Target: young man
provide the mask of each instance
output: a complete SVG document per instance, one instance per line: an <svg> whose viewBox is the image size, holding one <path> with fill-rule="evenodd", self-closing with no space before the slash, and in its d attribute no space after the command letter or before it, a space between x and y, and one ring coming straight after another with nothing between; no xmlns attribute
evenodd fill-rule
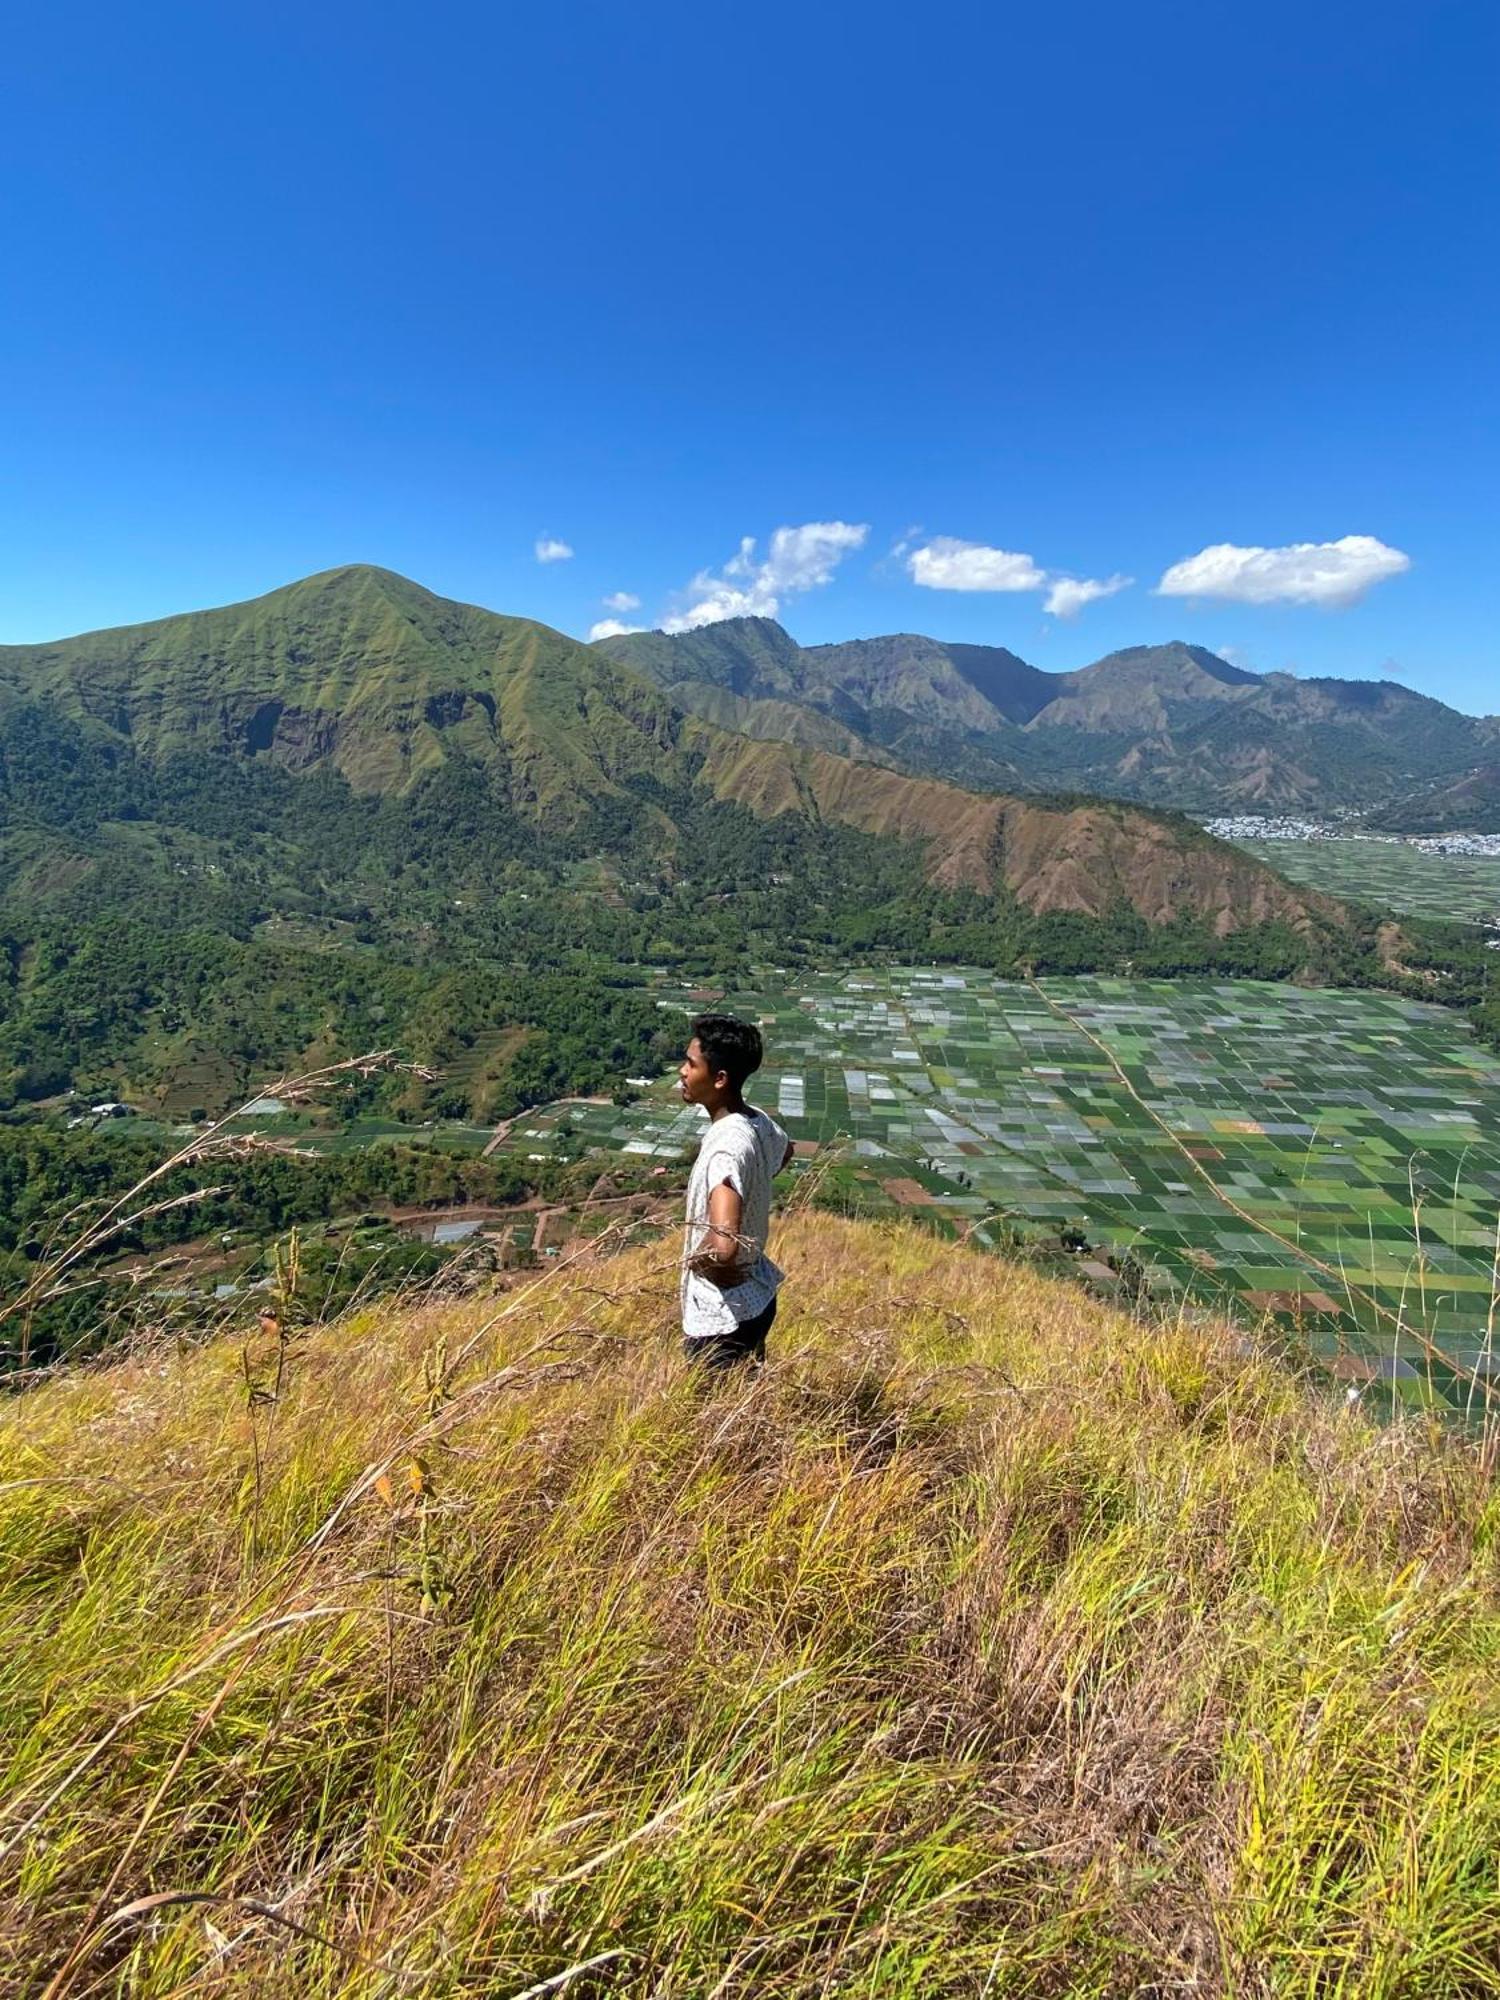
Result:
<svg viewBox="0 0 1500 2000"><path fill-rule="evenodd" d="M681 1294L684 1352L691 1361L715 1370L762 1361L783 1274L766 1256L773 1178L792 1159L793 1145L777 1122L745 1101L742 1087L762 1062L762 1037L753 1025L725 1015L705 1014L691 1022L691 1037L679 1071L679 1091L685 1102L703 1107L709 1118L687 1191Z"/></svg>

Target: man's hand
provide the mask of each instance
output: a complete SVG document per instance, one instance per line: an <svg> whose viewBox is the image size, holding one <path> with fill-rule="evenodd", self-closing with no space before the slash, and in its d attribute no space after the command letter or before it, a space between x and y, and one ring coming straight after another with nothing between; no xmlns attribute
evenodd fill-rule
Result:
<svg viewBox="0 0 1500 2000"><path fill-rule="evenodd" d="M712 1190L709 1199L708 1227L689 1262L689 1269L721 1289L729 1289L743 1282L747 1274L740 1237L743 1218L742 1195L725 1180Z"/></svg>

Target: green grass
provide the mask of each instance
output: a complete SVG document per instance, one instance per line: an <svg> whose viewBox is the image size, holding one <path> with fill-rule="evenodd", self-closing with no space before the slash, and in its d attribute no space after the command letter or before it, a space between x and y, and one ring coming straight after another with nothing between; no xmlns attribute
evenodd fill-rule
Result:
<svg viewBox="0 0 1500 2000"><path fill-rule="evenodd" d="M1062 1285L904 1230L797 1216L778 1239L791 1279L765 1377L699 1392L676 1359L670 1251L552 1272L531 1291L451 1305L388 1306L294 1341L274 1402L271 1354L225 1342L57 1380L4 1409L0 1579L4 1625L0 1987L10 1995L350 1995L696 1995L1477 1995L1500 1992L1500 1627L1492 1457L1415 1418L1378 1428L1207 1328L1141 1326Z"/></svg>

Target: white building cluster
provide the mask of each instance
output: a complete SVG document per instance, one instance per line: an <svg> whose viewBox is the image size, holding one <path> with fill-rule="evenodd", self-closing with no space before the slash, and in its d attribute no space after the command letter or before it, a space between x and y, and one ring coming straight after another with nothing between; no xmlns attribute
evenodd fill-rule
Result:
<svg viewBox="0 0 1500 2000"><path fill-rule="evenodd" d="M1211 817L1202 822L1206 832L1229 841L1309 841L1329 839L1358 840L1373 844L1405 845L1424 852L1453 857L1500 859L1500 833L1456 832L1423 836L1373 832L1344 824L1315 821L1291 814L1275 815L1233 814Z"/></svg>

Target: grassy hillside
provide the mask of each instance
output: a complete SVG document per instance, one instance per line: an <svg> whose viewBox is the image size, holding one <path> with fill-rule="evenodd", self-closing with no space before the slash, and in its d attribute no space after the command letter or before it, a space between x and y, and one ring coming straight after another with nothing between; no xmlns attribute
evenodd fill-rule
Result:
<svg viewBox="0 0 1500 2000"><path fill-rule="evenodd" d="M5 1768L0 1825L6 1896L0 1984L8 1995L616 1995L1474 1995L1500 1992L1500 1619L1493 1483L1479 1456L1456 1439L1315 1401L1275 1365L1242 1357L1218 1330L1144 1329L1071 1289L919 1235L799 1215L780 1236L792 1284L764 1379L695 1392L674 1350L670 1258L653 1248L602 1267L564 1267L513 1296L370 1313L277 1350L270 1334L59 1379L4 1411Z"/></svg>
<svg viewBox="0 0 1500 2000"><path fill-rule="evenodd" d="M456 752L505 765L515 801L536 808L567 799L570 786L609 790L619 779L651 772L670 735L671 705L648 685L547 627L441 598L393 572L357 564L317 575L244 603L40 645L0 647L0 689L16 699L43 700L130 743L155 762L194 750L270 759L294 769L331 764L359 790L385 792L406 788Z"/></svg>
<svg viewBox="0 0 1500 2000"><path fill-rule="evenodd" d="M1278 922L1307 935L1343 928L1347 914L1334 899L1293 887L1269 868L1247 871L1243 854L1181 819L1095 799L1012 799L859 765L839 757L718 734L705 742L701 776L720 798L747 806L762 819L788 811L883 837L925 844L928 878L941 887L1007 892L1028 912L1102 917L1126 909L1152 926L1190 915L1206 921L1219 936Z"/></svg>
<svg viewBox="0 0 1500 2000"><path fill-rule="evenodd" d="M727 620L675 635L653 630L596 641L594 649L661 683L692 679L742 696L762 698L797 697L803 687L802 649L774 619L752 617Z"/></svg>
<svg viewBox="0 0 1500 2000"><path fill-rule="evenodd" d="M864 727L881 711L981 732L1002 728L1015 711L1025 715L1055 692L1059 677L1046 675L1001 648L951 647L924 637L908 634L802 649L780 625L763 618L739 618L681 634L642 632L597 641L594 649L667 686L696 681L757 699L783 698L813 706Z"/></svg>

